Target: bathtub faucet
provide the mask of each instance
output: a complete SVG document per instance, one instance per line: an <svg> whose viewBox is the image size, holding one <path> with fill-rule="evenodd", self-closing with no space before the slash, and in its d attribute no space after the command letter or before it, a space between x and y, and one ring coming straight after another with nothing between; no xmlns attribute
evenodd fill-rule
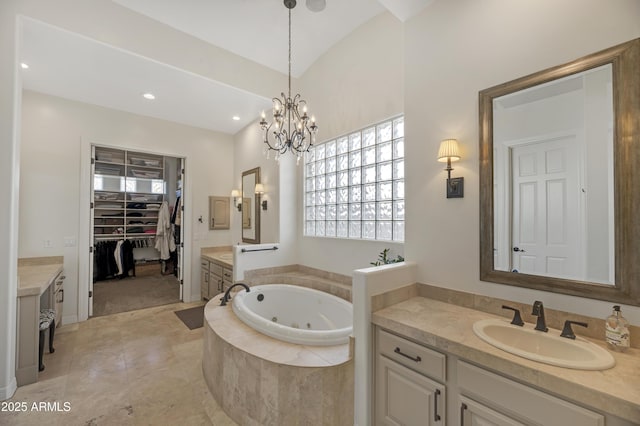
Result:
<svg viewBox="0 0 640 426"><path fill-rule="evenodd" d="M245 288L246 292L250 292L250 290L249 286L243 283L239 282L238 282L229 287L226 291L224 295L220 300L221 300L220 306L226 306L228 301L230 300L230 293L233 288L237 286L241 286Z"/></svg>

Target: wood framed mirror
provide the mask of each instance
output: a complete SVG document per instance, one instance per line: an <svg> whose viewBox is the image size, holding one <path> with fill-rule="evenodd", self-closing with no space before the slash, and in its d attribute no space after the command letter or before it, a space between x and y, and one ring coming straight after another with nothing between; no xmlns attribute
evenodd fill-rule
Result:
<svg viewBox="0 0 640 426"><path fill-rule="evenodd" d="M635 39L577 60L486 89L479 93L480 149L480 280L640 306L640 72L640 39Z"/></svg>
<svg viewBox="0 0 640 426"><path fill-rule="evenodd" d="M244 171L242 175L242 241L246 243L256 244L260 244L260 212L258 198L255 192L255 185L261 182L260 177L260 166L252 169Z"/></svg>

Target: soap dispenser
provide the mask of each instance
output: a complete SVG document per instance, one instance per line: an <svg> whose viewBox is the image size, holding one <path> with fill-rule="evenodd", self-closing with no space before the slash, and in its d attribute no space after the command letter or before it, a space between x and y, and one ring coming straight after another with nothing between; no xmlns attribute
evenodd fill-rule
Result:
<svg viewBox="0 0 640 426"><path fill-rule="evenodd" d="M629 323L623 316L620 310L620 306L616 304L613 308L613 313L607 317L605 324L605 336L608 347L616 351L626 351L630 346L630 340Z"/></svg>

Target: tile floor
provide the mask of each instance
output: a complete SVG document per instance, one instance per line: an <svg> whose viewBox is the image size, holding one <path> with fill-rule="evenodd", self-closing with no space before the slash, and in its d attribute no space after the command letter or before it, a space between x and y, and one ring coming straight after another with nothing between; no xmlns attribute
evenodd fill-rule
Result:
<svg viewBox="0 0 640 426"><path fill-rule="evenodd" d="M203 328L189 330L173 312L195 306L200 303L179 303L95 318L84 322L60 327L56 331L53 354L44 353L45 371L41 372L37 383L18 388L10 402L27 403L28 411L20 413L0 412L0 425L94 426L105 425L209 425L222 426L235 424L220 408L209 393L202 375L202 354ZM60 411L30 411L34 402L58 403ZM64 412L66 402L71 409Z"/></svg>

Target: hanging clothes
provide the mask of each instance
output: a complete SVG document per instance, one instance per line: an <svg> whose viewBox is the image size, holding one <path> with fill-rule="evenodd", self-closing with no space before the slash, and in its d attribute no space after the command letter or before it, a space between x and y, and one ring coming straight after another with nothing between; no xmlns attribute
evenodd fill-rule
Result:
<svg viewBox="0 0 640 426"><path fill-rule="evenodd" d="M174 240L173 232L170 220L170 215L167 201L163 201L158 212L158 220L156 232L156 242L155 247L160 253L160 260L166 260L170 259L171 254L176 248Z"/></svg>
<svg viewBox="0 0 640 426"><path fill-rule="evenodd" d="M120 248L121 258L122 272L119 278L124 278L130 276L129 274L134 277L136 276L135 269L135 262L133 254L133 246L132 242L128 240L124 240Z"/></svg>
<svg viewBox="0 0 640 426"><path fill-rule="evenodd" d="M117 242L114 252L114 256L116 263L118 272L117 275L119 276L123 275L122 257L122 253L121 253L123 241L122 240Z"/></svg>
<svg viewBox="0 0 640 426"><path fill-rule="evenodd" d="M131 276L135 277L135 262L133 254L133 243L128 240L121 241L111 240L99 241L95 243L93 276L94 282L109 279L117 278L121 279Z"/></svg>
<svg viewBox="0 0 640 426"><path fill-rule="evenodd" d="M118 268L114 254L117 243L118 241L110 240L108 241L99 241L95 243L94 260L94 281L104 280L110 277L115 277L118 272Z"/></svg>

